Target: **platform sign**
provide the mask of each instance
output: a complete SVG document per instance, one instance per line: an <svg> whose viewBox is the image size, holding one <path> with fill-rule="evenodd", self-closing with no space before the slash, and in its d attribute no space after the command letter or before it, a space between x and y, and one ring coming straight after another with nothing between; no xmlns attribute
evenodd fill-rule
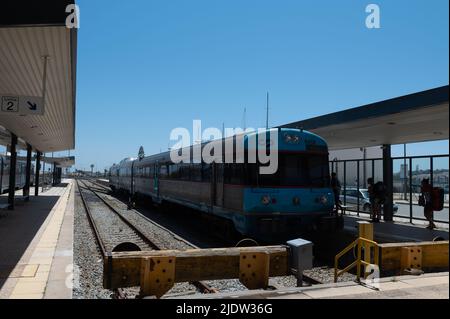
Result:
<svg viewBox="0 0 450 319"><path fill-rule="evenodd" d="M19 99L18 97L8 96L1 96L1 108L2 112L17 113L19 112Z"/></svg>
<svg viewBox="0 0 450 319"><path fill-rule="evenodd" d="M44 99L41 97L19 96L14 95L0 94L0 112L4 113L8 113L22 115L44 115Z"/></svg>

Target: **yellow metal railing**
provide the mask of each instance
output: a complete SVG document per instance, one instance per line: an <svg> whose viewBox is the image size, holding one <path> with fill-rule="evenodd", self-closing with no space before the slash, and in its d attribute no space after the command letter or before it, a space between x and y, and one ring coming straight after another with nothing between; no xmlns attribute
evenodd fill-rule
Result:
<svg viewBox="0 0 450 319"><path fill-rule="evenodd" d="M338 277L344 273L349 271L355 267L357 267L357 281L360 281L361 275L361 266L364 265L364 266L375 265L379 266L379 247L377 243L371 240L360 237L349 245L337 255L335 257L335 261L334 282L337 282ZM348 266L341 270L340 271L338 267L340 258L354 248L357 247L357 253L356 260ZM371 253L372 247L374 249L373 260L373 264L371 261ZM364 260L362 260L362 249L364 246ZM366 279L366 272L364 276Z"/></svg>

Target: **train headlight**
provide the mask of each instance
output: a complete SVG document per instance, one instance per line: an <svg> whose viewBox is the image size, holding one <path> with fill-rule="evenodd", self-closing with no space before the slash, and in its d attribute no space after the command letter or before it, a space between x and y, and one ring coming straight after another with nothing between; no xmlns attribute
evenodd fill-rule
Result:
<svg viewBox="0 0 450 319"><path fill-rule="evenodd" d="M261 199L261 203L264 205L269 205L271 201L271 198L268 196L262 196Z"/></svg>
<svg viewBox="0 0 450 319"><path fill-rule="evenodd" d="M328 202L328 198L326 196L322 196L320 199L320 202L324 205L326 205Z"/></svg>
<svg viewBox="0 0 450 319"><path fill-rule="evenodd" d="M292 134L293 135L289 134L285 134L284 137L285 142L287 143L294 144L298 144L300 140L299 136Z"/></svg>

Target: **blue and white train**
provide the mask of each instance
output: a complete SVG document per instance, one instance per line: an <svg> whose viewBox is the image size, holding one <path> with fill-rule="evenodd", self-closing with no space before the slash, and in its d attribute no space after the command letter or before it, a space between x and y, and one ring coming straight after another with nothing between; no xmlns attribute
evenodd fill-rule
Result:
<svg viewBox="0 0 450 319"><path fill-rule="evenodd" d="M302 129L278 129L278 170L272 175L261 175L259 169L262 164L249 163L247 155L243 163L226 164L218 163L186 163L176 164L171 161L170 152L163 153L139 159L128 158L111 167L109 173L110 187L116 191L123 191L134 196L150 197L155 203L167 202L174 203L195 209L212 216L218 216L242 235L256 239L276 238L280 236L286 238L298 236L306 232L341 227L331 216L334 204L334 199L330 185L328 153L327 143L319 136ZM249 139L254 138L259 141L259 135L266 134L268 142L269 131L248 133L244 136L245 154L249 152ZM225 145L224 140L212 141ZM261 147L261 143L255 143L257 148ZM192 145L190 154L194 154Z"/></svg>

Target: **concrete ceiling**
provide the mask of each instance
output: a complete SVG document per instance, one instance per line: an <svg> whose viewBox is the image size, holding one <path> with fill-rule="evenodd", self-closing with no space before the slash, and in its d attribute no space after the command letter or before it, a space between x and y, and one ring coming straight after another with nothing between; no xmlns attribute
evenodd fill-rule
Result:
<svg viewBox="0 0 450 319"><path fill-rule="evenodd" d="M385 144L399 144L449 139L449 115L448 86L446 86L368 105L289 124L282 127L292 127L303 128L317 134L325 139L328 143L330 150L377 146Z"/></svg>
<svg viewBox="0 0 450 319"><path fill-rule="evenodd" d="M77 42L77 29L66 29L66 22L68 14L67 7L74 4L74 0L43 0L37 1L19 0L9 1L0 1L0 93L9 96L43 96L43 56L49 56L45 112L43 116L33 115L22 115L7 113L0 111L0 145L9 145L11 138L11 132L18 136L18 148L26 148L26 143L31 144L35 150L46 152L74 148L75 142L75 109Z"/></svg>
<svg viewBox="0 0 450 319"><path fill-rule="evenodd" d="M42 97L43 85L44 56L49 56L45 111L44 115L23 115L4 113L0 113L0 125L20 138L33 146L33 148L42 152L53 152L75 148L75 92L76 34L72 29L68 29L64 26L32 26L28 27L0 27L0 94L5 94ZM4 146L6 144L3 137L0 141Z"/></svg>

